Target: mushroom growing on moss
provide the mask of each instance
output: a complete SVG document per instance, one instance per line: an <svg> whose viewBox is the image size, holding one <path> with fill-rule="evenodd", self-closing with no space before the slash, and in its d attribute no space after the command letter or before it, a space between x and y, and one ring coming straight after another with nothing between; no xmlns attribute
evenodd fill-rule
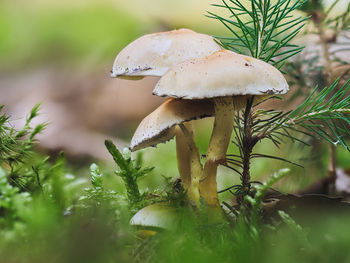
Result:
<svg viewBox="0 0 350 263"><path fill-rule="evenodd" d="M145 35L133 41L118 54L115 60L111 74L112 77L125 78L134 80L139 79L145 76L163 76L172 66L190 59L205 57L221 49L211 36L198 33L188 29L180 29L171 31L149 34ZM190 139L193 144L193 130L191 124L187 123L185 126L188 133L186 137L181 129L173 129L167 132L176 134L176 144L178 160L178 165L180 176L186 190L189 186L191 169L190 156L194 154L191 153L187 143Z"/></svg>
<svg viewBox="0 0 350 263"><path fill-rule="evenodd" d="M206 160L200 182L200 194L203 198L209 207L219 207L219 202L217 192L216 174L218 165L225 162L226 154L230 140L234 122L234 111L239 109L246 103L247 97L255 95L260 95L285 94L288 90L288 85L282 74L274 67L260 60L225 50L221 50L212 54L205 58L186 61L175 66L168 71L158 82L153 92L157 96L167 96L184 99L205 99L212 98L214 103L215 113L215 118L213 130L206 157Z"/></svg>

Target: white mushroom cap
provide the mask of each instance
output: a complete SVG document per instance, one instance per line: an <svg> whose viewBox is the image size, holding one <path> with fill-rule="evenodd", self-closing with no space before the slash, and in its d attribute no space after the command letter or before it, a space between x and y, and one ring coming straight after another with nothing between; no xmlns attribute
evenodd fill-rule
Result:
<svg viewBox="0 0 350 263"><path fill-rule="evenodd" d="M289 90L288 85L281 72L271 65L258 59L242 55L226 50L221 50L210 55L204 58L189 60L179 64L170 69L159 81L154 89L153 94L160 96L168 96L177 98L192 99L198 99L240 95L260 95L283 94Z"/></svg>
<svg viewBox="0 0 350 263"><path fill-rule="evenodd" d="M130 225L137 226L153 228L157 228L170 229L176 225L178 217L177 218L176 208L165 204L154 204L146 207L140 210L132 217L130 221Z"/></svg>
<svg viewBox="0 0 350 263"><path fill-rule="evenodd" d="M152 146L154 146L160 143L165 142L173 138L176 134L175 125L192 120L206 117L213 116L214 112L213 104L211 100L182 100L168 99L154 111L143 119L136 131L131 141L130 149L133 151Z"/></svg>
<svg viewBox="0 0 350 263"><path fill-rule="evenodd" d="M214 40L211 36L194 32L194 31L187 29L180 29L171 31L149 34L143 36L133 41L121 51L115 59L111 75L113 77L127 77L132 78L135 76L161 76L165 74L169 68L177 64L190 59L208 56L214 52L220 50L221 48Z"/></svg>

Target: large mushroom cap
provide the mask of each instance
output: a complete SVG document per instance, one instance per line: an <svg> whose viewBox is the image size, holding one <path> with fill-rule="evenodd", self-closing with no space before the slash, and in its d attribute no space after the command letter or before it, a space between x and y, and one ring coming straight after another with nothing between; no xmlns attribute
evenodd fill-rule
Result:
<svg viewBox="0 0 350 263"><path fill-rule="evenodd" d="M140 227L153 228L172 229L176 224L178 219L175 208L168 205L162 204L154 204L144 208L140 210L131 218L130 223L131 225Z"/></svg>
<svg viewBox="0 0 350 263"><path fill-rule="evenodd" d="M168 96L177 98L192 99L198 99L239 95L260 95L283 94L288 91L288 85L281 72L271 65L258 59L242 55L226 50L222 50L200 59L192 59L179 64L170 69L159 81L154 89L153 94L160 96Z"/></svg>
<svg viewBox="0 0 350 263"><path fill-rule="evenodd" d="M190 59L208 56L214 52L220 50L221 48L214 40L211 36L194 32L194 31L187 29L180 29L171 31L149 34L143 36L132 42L121 51L115 59L111 75L113 77L157 76L161 76L165 74L169 68L177 64Z"/></svg>
<svg viewBox="0 0 350 263"><path fill-rule="evenodd" d="M143 119L136 131L131 141L130 149L133 151L152 146L154 146L160 143L165 142L173 138L176 134L175 125L192 120L212 116L214 113L214 109L212 101L208 100L181 100L169 99L161 105L154 111Z"/></svg>

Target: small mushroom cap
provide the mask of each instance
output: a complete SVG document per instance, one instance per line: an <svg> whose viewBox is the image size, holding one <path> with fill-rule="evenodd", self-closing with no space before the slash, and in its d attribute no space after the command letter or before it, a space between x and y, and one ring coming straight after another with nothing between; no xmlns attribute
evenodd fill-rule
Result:
<svg viewBox="0 0 350 263"><path fill-rule="evenodd" d="M192 99L198 99L240 95L260 95L283 94L289 90L288 85L281 72L271 65L258 59L242 55L226 50L221 50L210 55L204 58L189 60L179 64L170 69L159 81L154 89L153 94L160 96L168 96L177 98Z"/></svg>
<svg viewBox="0 0 350 263"><path fill-rule="evenodd" d="M165 74L169 68L177 64L190 59L208 56L214 52L220 50L221 48L214 40L211 36L194 32L194 31L187 29L180 29L171 31L149 34L143 36L133 41L120 52L115 59L111 75L111 77L127 77L132 78L135 76L161 76Z"/></svg>
<svg viewBox="0 0 350 263"><path fill-rule="evenodd" d="M172 229L177 222L177 218L176 208L165 204L158 203L145 207L137 212L130 220L130 225L149 228L155 228Z"/></svg>
<svg viewBox="0 0 350 263"><path fill-rule="evenodd" d="M144 118L138 127L131 141L130 149L133 151L156 145L160 143L163 143L173 138L176 133L176 125L188 121L213 116L214 114L214 108L212 100L184 100L168 99L154 111Z"/></svg>

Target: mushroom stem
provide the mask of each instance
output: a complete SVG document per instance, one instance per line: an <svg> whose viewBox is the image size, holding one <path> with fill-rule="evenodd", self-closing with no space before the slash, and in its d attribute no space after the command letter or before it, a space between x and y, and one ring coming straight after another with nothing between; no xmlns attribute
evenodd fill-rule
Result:
<svg viewBox="0 0 350 263"><path fill-rule="evenodd" d="M200 194L201 196L209 207L217 208L220 207L217 191L217 185L216 178L217 168L220 163L224 163L226 158L226 154L232 133L234 121L234 106L232 97L222 97L218 98L214 98L215 116L214 126L209 145L206 161L204 166L203 175L200 181Z"/></svg>
<svg viewBox="0 0 350 263"><path fill-rule="evenodd" d="M193 134L193 128L191 133L188 129L188 128L184 124L179 125L186 139L187 143L187 149L189 149L189 157L191 158L187 159L191 162L189 163L190 167L190 184L188 190L187 188L188 195L191 205L196 206L194 207L199 207L200 194L199 193L199 181L201 177L203 170L203 169L202 165L200 161L200 157L198 149L194 141Z"/></svg>
<svg viewBox="0 0 350 263"><path fill-rule="evenodd" d="M185 135L179 127L176 127L176 147L177 161L178 169L183 187L187 191L191 183L191 177L190 156L190 149L188 146L187 140ZM190 135L193 136L193 131L191 123L188 123L184 125L186 125Z"/></svg>

